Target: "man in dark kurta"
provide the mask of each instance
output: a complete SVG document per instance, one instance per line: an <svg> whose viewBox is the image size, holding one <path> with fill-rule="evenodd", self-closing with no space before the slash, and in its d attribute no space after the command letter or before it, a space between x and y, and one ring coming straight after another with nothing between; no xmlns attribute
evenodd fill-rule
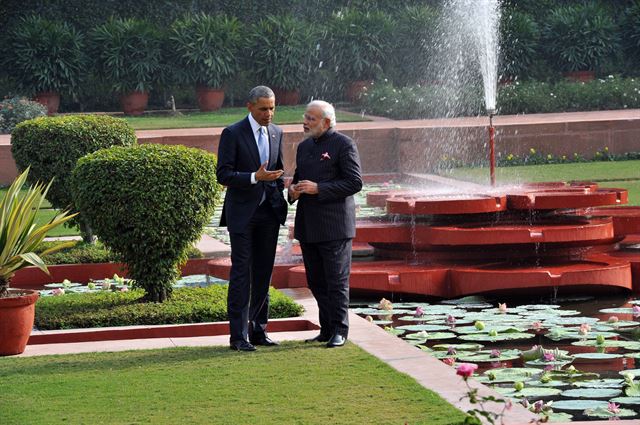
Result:
<svg viewBox="0 0 640 425"><path fill-rule="evenodd" d="M288 191L290 203L298 201L295 222L295 237L300 242L306 271L307 283L317 301L319 309L320 334L309 341L327 343L327 347L338 347L345 344L348 332L349 279L351 264L352 240L355 236L355 203L353 195L362 189L360 161L357 149L353 140L335 130L335 111L332 105L323 101L313 101L307 105L303 127L306 138L298 145L296 159L296 171Z"/></svg>

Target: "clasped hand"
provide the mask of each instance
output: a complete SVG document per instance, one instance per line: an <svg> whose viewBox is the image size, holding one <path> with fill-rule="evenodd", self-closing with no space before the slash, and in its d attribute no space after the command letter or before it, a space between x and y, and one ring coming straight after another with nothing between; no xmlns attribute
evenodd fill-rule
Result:
<svg viewBox="0 0 640 425"><path fill-rule="evenodd" d="M318 188L317 183L307 180L300 180L297 184L293 184L289 186L288 191L290 198L294 200L298 199L301 194L306 193L304 194L314 195L318 193Z"/></svg>
<svg viewBox="0 0 640 425"><path fill-rule="evenodd" d="M284 172L283 169L270 171L266 169L268 162L264 162L260 167L255 174L256 181L273 181L281 177Z"/></svg>

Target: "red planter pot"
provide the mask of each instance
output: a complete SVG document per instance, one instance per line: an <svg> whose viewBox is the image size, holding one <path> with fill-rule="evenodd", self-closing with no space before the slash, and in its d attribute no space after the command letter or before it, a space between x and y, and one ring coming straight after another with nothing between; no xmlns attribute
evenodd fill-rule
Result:
<svg viewBox="0 0 640 425"><path fill-rule="evenodd" d="M47 114L52 115L58 112L60 101L60 94L56 92L41 92L36 94L35 101L47 107Z"/></svg>
<svg viewBox="0 0 640 425"><path fill-rule="evenodd" d="M132 92L120 96L120 101L123 112L127 115L142 115L146 108L148 103L148 99L149 95L148 92Z"/></svg>
<svg viewBox="0 0 640 425"><path fill-rule="evenodd" d="M217 88L211 88L204 86L197 86L196 91L197 99L200 111L205 112L212 111L220 109L223 103L225 95L223 89Z"/></svg>
<svg viewBox="0 0 640 425"><path fill-rule="evenodd" d="M277 105L298 105L300 102L300 94L299 90L287 90L276 88L273 89L275 96Z"/></svg>
<svg viewBox="0 0 640 425"><path fill-rule="evenodd" d="M595 80L595 71L574 71L570 72L563 73L568 80L576 82L587 82Z"/></svg>
<svg viewBox="0 0 640 425"><path fill-rule="evenodd" d="M0 298L0 355L13 355L22 353L24 351L33 327L35 310L35 303L40 295L37 291L27 290L10 290L14 294L19 292L24 295L6 298Z"/></svg>

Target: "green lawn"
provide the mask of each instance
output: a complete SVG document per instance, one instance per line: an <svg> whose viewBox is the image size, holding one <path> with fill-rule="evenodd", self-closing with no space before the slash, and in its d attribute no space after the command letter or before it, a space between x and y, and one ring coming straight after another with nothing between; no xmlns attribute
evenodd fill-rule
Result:
<svg viewBox="0 0 640 425"><path fill-rule="evenodd" d="M465 415L408 376L396 371L352 344L339 349L329 350L321 346L302 343L285 343L278 347L261 349L253 353L231 352L227 347L206 347L22 358L0 358L0 423L4 425L19 424L259 424L430 424L461 424Z"/></svg>
<svg viewBox="0 0 640 425"><path fill-rule="evenodd" d="M248 112L246 107L235 107L233 108L225 108L212 112L195 112L173 117L165 115L151 115L139 117L124 117L136 130L164 129L208 127L223 127L233 123L247 116ZM301 124L305 106L301 105L299 106L283 106L277 107L274 119L275 124ZM338 122L369 121L360 115L338 110L336 113Z"/></svg>

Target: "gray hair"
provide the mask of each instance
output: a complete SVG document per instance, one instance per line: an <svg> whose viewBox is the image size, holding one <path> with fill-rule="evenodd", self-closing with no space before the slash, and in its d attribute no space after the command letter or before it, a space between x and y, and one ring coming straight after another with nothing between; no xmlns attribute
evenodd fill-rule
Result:
<svg viewBox="0 0 640 425"><path fill-rule="evenodd" d="M314 100L307 104L307 109L312 108L319 108L322 112L322 118L329 118L330 122L330 127L335 127L336 123L336 118L334 106L329 103L325 101L319 100Z"/></svg>
<svg viewBox="0 0 640 425"><path fill-rule="evenodd" d="M259 98L275 98L275 94L269 87L265 86L257 86L250 90L248 97L248 102L255 104Z"/></svg>

